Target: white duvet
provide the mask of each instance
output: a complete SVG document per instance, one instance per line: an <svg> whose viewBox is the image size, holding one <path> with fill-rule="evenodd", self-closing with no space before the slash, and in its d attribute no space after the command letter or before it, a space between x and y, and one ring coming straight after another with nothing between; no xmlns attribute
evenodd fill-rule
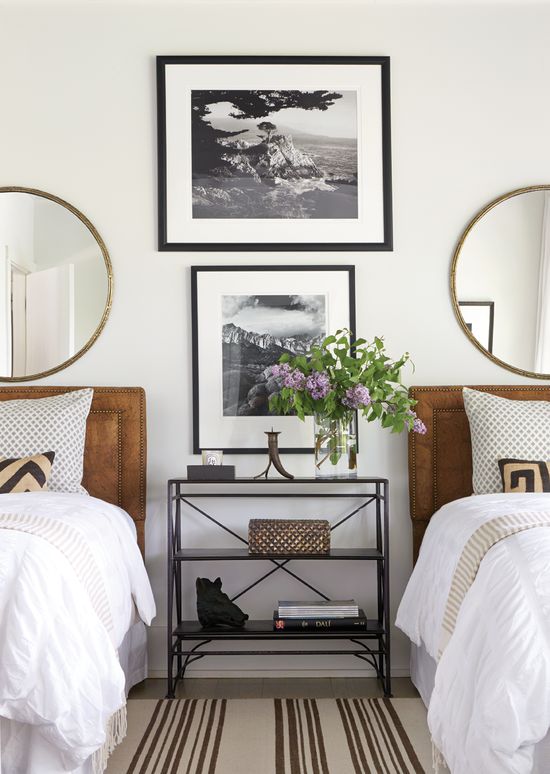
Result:
<svg viewBox="0 0 550 774"><path fill-rule="evenodd" d="M506 538L491 548L483 560L475 580L462 603L454 633L439 662L428 713L428 721L433 740L444 756L453 774L527 774L533 767L533 746L546 735L550 726L550 527L538 527ZM396 623L416 645L423 645L433 658L437 659L442 619L454 570L464 545L473 532L485 521L499 515L529 510L550 510L550 494L492 494L465 498L446 505L432 517L422 544L420 556L399 608Z"/></svg>
<svg viewBox="0 0 550 774"><path fill-rule="evenodd" d="M66 771L77 768L105 741L107 719L124 704L124 674L115 652L137 615L148 625L156 613L150 586L136 541L134 523L124 511L95 498L81 495L40 492L0 496L0 513L31 514L68 522L85 536L103 578L111 608L114 630L110 636L98 617L70 562L58 549L41 537L17 531L0 529L0 716L39 727L41 735L59 750Z"/></svg>

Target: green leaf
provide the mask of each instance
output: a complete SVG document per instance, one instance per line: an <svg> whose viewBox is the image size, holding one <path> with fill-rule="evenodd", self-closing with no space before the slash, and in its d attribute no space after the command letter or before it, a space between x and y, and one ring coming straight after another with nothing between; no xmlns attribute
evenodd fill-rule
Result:
<svg viewBox="0 0 550 774"><path fill-rule="evenodd" d="M394 422L394 418L393 415L387 414L383 417L382 422L382 427L385 428L393 427Z"/></svg>

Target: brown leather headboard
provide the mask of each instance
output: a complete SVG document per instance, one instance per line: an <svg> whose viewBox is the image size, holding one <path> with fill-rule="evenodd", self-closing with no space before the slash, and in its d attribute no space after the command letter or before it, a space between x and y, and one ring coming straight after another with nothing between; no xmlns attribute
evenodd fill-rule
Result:
<svg viewBox="0 0 550 774"><path fill-rule="evenodd" d="M413 557L416 561L424 533L431 517L436 510L448 502L472 494L472 460L471 441L468 421L465 413L462 395L462 386L427 386L410 388L411 397L418 401L414 409L427 426L427 433L423 436L413 433L409 433L409 475L410 511L413 524ZM518 385L514 386L473 386L472 388L507 398L521 400L550 400L550 385Z"/></svg>
<svg viewBox="0 0 550 774"><path fill-rule="evenodd" d="M85 448L83 485L91 495L119 506L129 513L135 522L140 550L144 553L144 535L146 488L146 445L145 394L143 388L109 387L95 387L90 413L88 417ZM79 387L63 387L33 386L29 387L0 387L0 400L46 397L83 388Z"/></svg>

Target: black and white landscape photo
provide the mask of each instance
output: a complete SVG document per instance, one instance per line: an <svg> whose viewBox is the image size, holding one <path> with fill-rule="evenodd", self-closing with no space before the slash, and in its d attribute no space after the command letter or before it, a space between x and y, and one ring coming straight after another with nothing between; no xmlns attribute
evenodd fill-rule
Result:
<svg viewBox="0 0 550 774"><path fill-rule="evenodd" d="M279 389L280 385L270 372L283 353L294 355L306 353L313 344L320 343L326 335L327 299L325 295L222 295L223 400L223 416L264 416L269 414L269 395Z"/></svg>
<svg viewBox="0 0 550 774"><path fill-rule="evenodd" d="M191 90L192 163L192 215L194 219L358 219L357 93L351 90L329 91Z"/></svg>

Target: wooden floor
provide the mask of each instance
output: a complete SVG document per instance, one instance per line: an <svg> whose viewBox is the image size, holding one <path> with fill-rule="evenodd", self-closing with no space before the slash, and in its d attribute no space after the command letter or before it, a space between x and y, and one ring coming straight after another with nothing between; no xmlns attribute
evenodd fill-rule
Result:
<svg viewBox="0 0 550 774"><path fill-rule="evenodd" d="M331 698L376 697L384 695L379 681L374 678L235 678L228 679L203 678L186 678L182 683L178 684L177 697L200 698ZM166 691L166 681L161 679L147 679L130 690L129 699L153 699L164 698ZM393 697L398 698L419 697L419 695L409 678L393 678L392 683Z"/></svg>

